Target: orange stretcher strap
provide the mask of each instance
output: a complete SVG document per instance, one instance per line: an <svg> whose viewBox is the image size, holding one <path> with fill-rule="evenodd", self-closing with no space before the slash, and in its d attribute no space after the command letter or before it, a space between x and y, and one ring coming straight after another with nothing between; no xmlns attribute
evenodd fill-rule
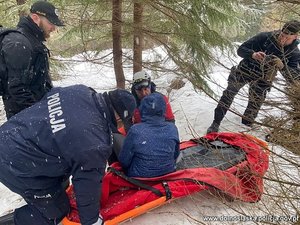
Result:
<svg viewBox="0 0 300 225"><path fill-rule="evenodd" d="M153 209L162 205L166 203L166 196L162 196L162 197L150 202L135 208L116 217L110 220L104 222L104 225L114 225L118 224L127 220L138 216ZM69 220L65 217L62 221L62 225L80 225L79 223L73 222Z"/></svg>
<svg viewBox="0 0 300 225"><path fill-rule="evenodd" d="M63 217L65 218L61 221L62 225L81 225L79 223L70 221L67 217Z"/></svg>
<svg viewBox="0 0 300 225"><path fill-rule="evenodd" d="M153 209L162 205L166 203L166 196L164 196L152 201L145 204L135 208L116 217L113 219L107 221L106 220L104 224L107 225L114 225L118 224L127 220L138 216Z"/></svg>

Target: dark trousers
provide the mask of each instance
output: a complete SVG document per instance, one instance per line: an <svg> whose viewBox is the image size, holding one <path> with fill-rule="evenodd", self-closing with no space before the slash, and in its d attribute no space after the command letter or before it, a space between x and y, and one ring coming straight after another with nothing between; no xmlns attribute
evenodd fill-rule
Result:
<svg viewBox="0 0 300 225"><path fill-rule="evenodd" d="M21 181L17 178L12 176L5 168L1 168L1 163L0 166L0 172L1 170L0 182L14 192L22 196L27 204L22 207L15 210L14 215L14 225L56 225L67 215L70 210L70 206L69 199L65 191L65 187L61 185L57 185L52 188L48 189L38 190L29 190L25 188Z"/></svg>
<svg viewBox="0 0 300 225"><path fill-rule="evenodd" d="M49 194L50 192L34 193L27 193L23 196L28 205L24 206L15 210L14 215L14 221L15 225L56 225L66 216L70 209L69 200L64 189L62 187L60 190L56 190L52 193L51 193L51 197L47 197L47 193Z"/></svg>
<svg viewBox="0 0 300 225"><path fill-rule="evenodd" d="M231 71L231 73L228 79L228 87L224 90L222 95L215 110L214 117L214 123L220 124L225 116L233 101L236 95L242 87L249 83L249 89L248 104L244 112L242 120L243 123L249 125L254 121L266 97L267 91L271 90L270 89L270 84L266 82L266 81L262 79L254 80L244 79L241 74L235 71Z"/></svg>
<svg viewBox="0 0 300 225"><path fill-rule="evenodd" d="M1 157L0 168L0 182L12 191L18 194L23 197L27 204L22 207L15 210L14 215L14 225L56 225L67 215L70 210L70 206L69 199L65 191L67 177L64 178L66 179L58 178L57 182L53 182L53 186L52 187L36 189L31 188L29 184L25 184L24 179L26 180L26 178L18 177L11 173L12 170L7 166L7 163L3 163L5 158L0 152ZM0 149L5 148L5 143L0 143ZM43 179L42 177L39 179Z"/></svg>

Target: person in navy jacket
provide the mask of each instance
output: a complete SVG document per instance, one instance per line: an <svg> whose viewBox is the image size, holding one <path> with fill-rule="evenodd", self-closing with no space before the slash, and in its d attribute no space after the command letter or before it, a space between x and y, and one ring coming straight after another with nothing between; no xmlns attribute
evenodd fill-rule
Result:
<svg viewBox="0 0 300 225"><path fill-rule="evenodd" d="M96 92L92 89L83 85L73 85L75 86L53 88L37 103L12 117L0 127L0 181L12 191L22 196L28 204L14 211L14 224L19 225L39 225L58 224L68 212L70 207L68 198L61 184L71 176L74 187L81 223L82 225L101 224L103 220L99 219L99 202L101 190L101 181L105 171L107 160L112 150L112 132L116 130L116 112L122 120L131 117L136 106L134 97L127 91L119 89L101 94Z"/></svg>
<svg viewBox="0 0 300 225"><path fill-rule="evenodd" d="M119 160L127 175L133 177L154 177L163 175L175 171L176 167L176 160L179 154L179 137L176 125L165 120L166 103L162 95L158 93L152 93L142 99L139 109L141 113L142 122L134 125L130 129L124 142L123 147L119 155Z"/></svg>
<svg viewBox="0 0 300 225"><path fill-rule="evenodd" d="M293 20L284 24L281 30L271 31L273 32L262 32L251 38L242 44L237 51L238 55L243 58L237 67L232 68L231 72L228 78L228 85L223 94L215 110L213 122L207 131L207 133L218 132L220 124L232 103L235 96L244 85L249 84L249 97L248 104L242 118L242 122L244 125L251 126L254 122L270 88L278 69L286 80L288 84L292 84L296 80L300 80L300 52L298 46L299 42L297 38L300 30L300 21Z"/></svg>

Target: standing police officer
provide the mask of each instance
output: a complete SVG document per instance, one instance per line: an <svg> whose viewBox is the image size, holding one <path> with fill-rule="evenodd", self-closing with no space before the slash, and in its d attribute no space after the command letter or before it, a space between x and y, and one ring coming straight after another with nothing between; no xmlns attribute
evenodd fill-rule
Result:
<svg viewBox="0 0 300 225"><path fill-rule="evenodd" d="M43 42L50 37L50 33L56 30L56 26L63 26L63 24L56 14L57 10L52 4L46 1L37 1L31 7L29 16L20 18L17 28L18 32L11 32L4 37L1 50L2 63L6 66L0 70L6 74L7 79L3 86L4 92L2 98L4 103L7 119L38 101L52 88L52 83L49 74L49 64L48 59L49 55L49 51Z"/></svg>

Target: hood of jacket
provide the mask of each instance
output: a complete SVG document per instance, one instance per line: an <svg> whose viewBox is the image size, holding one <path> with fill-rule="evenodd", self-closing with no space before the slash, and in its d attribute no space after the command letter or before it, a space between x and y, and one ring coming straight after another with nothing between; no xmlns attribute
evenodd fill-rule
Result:
<svg viewBox="0 0 300 225"><path fill-rule="evenodd" d="M141 104L139 108L141 115L142 122L150 122L150 121L154 122L158 122L165 121L166 103L164 99L162 94L158 93L153 93L147 96L142 99Z"/></svg>

